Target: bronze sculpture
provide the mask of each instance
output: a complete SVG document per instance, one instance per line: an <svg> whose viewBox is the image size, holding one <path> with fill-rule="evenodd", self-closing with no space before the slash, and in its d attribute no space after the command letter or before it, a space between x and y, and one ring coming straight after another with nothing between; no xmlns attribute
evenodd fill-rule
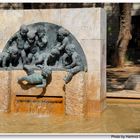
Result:
<svg viewBox="0 0 140 140"><path fill-rule="evenodd" d="M67 69L68 73L67 77L66 75L64 79L64 80L66 84L72 79L73 75L79 72L80 71L84 71L84 67L82 63L81 59L79 55L76 51L75 49L75 45L73 44L69 44L71 45L67 45L66 49L65 47L66 53L67 55L66 56L71 58L72 60L72 61L70 64L66 63L66 60L64 64L65 64L65 68Z"/></svg>
<svg viewBox="0 0 140 140"><path fill-rule="evenodd" d="M32 85L34 85L38 88L44 88L48 83L49 77L51 76L52 70L48 67L46 67L42 68L41 73L39 73L35 72L33 68L28 65L25 65L24 68L25 72L26 70L27 76L24 76L18 79L18 83L19 82L25 81Z"/></svg>
<svg viewBox="0 0 140 140"><path fill-rule="evenodd" d="M13 42L17 44L18 52L20 54L22 61L23 64L27 63L25 62L26 58L25 50L24 49L24 45L27 39L27 34L29 30L28 29L26 25L21 25L20 30L19 32L18 32L13 36L11 38L7 43L6 47L4 48L6 49L10 47L10 45L11 47Z"/></svg>
<svg viewBox="0 0 140 140"><path fill-rule="evenodd" d="M70 81L75 74L81 71L86 71L86 61L85 56L80 46L80 45L72 35L71 33L62 27L48 23L35 23L37 24L27 25L28 26L24 25L21 26L19 31L13 36L10 39L7 43L2 53L0 53L0 67L2 68L11 67L11 69L15 69L12 66L16 67L20 69L24 69L26 71L27 75L27 76L20 77L18 81L26 81L30 84L34 84L37 87L44 88L47 84L47 79L51 76L52 70L66 70L69 74L63 78L66 84ZM40 73L36 73L35 70L37 69L42 72ZM18 67L21 66L22 64L22 67Z"/></svg>

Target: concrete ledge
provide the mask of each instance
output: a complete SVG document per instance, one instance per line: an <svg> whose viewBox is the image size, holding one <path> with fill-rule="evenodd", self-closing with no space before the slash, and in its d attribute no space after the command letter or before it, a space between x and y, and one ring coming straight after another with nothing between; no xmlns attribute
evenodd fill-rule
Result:
<svg viewBox="0 0 140 140"><path fill-rule="evenodd" d="M120 98L136 98L140 99L140 93L136 91L132 90L124 90L120 91L112 92L107 92L107 97Z"/></svg>

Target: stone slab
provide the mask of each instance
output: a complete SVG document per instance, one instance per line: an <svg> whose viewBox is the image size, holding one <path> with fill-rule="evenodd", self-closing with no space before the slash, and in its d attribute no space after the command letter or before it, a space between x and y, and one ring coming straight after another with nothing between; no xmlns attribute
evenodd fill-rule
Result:
<svg viewBox="0 0 140 140"><path fill-rule="evenodd" d="M105 37L106 31L105 33L106 28L104 28L106 25L106 14L103 9L99 8L76 8L74 9L61 9L61 25L65 28L69 30L78 40L85 39L105 39Z"/></svg>
<svg viewBox="0 0 140 140"><path fill-rule="evenodd" d="M81 40L80 43L86 56L87 64L88 68L88 72L90 72L94 73L94 71L99 71L100 73L101 67L101 57L102 53L101 52L103 47L101 42L103 41L101 40L97 40L87 39L83 39L85 40Z"/></svg>
<svg viewBox="0 0 140 140"><path fill-rule="evenodd" d="M66 96L65 102L66 110L66 114L69 115L81 115L81 116L85 114L86 93L85 90L85 72L81 72L77 74L73 77L73 78L70 83L67 84L65 88Z"/></svg>
<svg viewBox="0 0 140 140"><path fill-rule="evenodd" d="M108 97L112 98L110 97L115 98L125 98L123 99L127 98L131 98L140 99L140 92L138 92L134 90L121 90L121 91L107 92L107 97Z"/></svg>

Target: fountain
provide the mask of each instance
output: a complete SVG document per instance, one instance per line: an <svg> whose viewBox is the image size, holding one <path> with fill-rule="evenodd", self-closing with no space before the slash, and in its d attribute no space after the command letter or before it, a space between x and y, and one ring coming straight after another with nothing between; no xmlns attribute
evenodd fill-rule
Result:
<svg viewBox="0 0 140 140"><path fill-rule="evenodd" d="M6 30L6 34L0 38L4 43L0 46L5 46L0 54L0 76L1 80L0 103L1 104L0 111L3 112L23 112L27 113L65 115L63 114L82 116L87 115L91 115L102 112L106 106L105 101L106 94L105 96L106 80L105 82L106 53L105 46L106 36L105 32L106 18L105 12L99 8L96 9L92 8L85 8L81 9L64 9L42 10L26 10L4 11L0 12L1 17L6 16L6 19L1 20L0 31ZM45 14L49 12L49 16ZM13 19L12 22L8 20Z"/></svg>

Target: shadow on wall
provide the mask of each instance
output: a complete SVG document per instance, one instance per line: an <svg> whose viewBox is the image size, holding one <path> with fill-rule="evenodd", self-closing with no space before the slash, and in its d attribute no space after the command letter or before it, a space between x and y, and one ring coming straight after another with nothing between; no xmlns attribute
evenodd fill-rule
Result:
<svg viewBox="0 0 140 140"><path fill-rule="evenodd" d="M59 8L82 8L93 7L96 5L93 3L0 3L0 9L44 9Z"/></svg>

